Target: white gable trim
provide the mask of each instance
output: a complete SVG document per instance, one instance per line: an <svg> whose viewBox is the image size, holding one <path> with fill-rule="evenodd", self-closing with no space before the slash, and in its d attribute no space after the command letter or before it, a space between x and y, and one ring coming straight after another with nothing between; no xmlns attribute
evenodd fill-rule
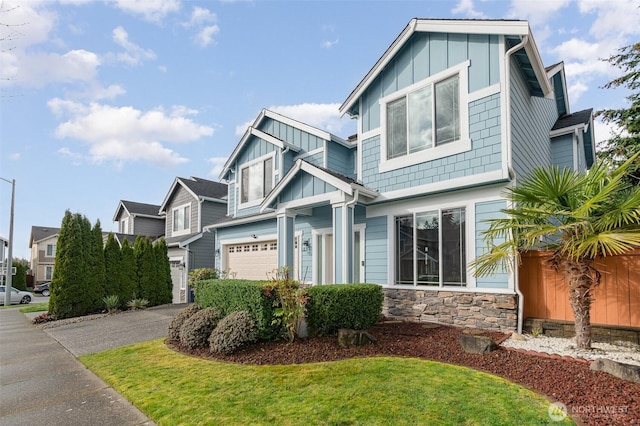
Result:
<svg viewBox="0 0 640 426"><path fill-rule="evenodd" d="M166 210L168 201L171 197L174 191L178 184L178 183L192 196L194 200L198 200L199 197L187 186L182 183L180 177L176 177L170 189L164 199L160 207L159 213L163 213L163 211L166 215Z"/></svg>

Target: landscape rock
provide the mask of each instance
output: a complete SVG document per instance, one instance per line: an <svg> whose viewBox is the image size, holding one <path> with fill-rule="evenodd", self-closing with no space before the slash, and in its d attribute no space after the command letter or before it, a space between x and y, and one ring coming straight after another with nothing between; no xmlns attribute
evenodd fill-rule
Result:
<svg viewBox="0 0 640 426"><path fill-rule="evenodd" d="M485 336L481 336L464 333L460 335L460 342L465 352L469 353L482 354L487 354L497 349L498 347L494 341L490 338Z"/></svg>
<svg viewBox="0 0 640 426"><path fill-rule="evenodd" d="M621 363L604 358L600 358L592 362L589 369L596 371L603 371L624 380L635 383L640 383L640 366Z"/></svg>
<svg viewBox="0 0 640 426"><path fill-rule="evenodd" d="M349 329L338 329L338 341L340 346L344 348L356 346L361 346L375 342L376 338L367 332L366 331Z"/></svg>

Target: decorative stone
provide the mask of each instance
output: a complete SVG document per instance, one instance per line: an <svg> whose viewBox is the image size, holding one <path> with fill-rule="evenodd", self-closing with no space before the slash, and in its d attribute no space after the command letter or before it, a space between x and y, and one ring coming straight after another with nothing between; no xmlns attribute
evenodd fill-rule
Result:
<svg viewBox="0 0 640 426"><path fill-rule="evenodd" d="M590 369L596 371L603 371L626 381L636 383L640 383L640 366L620 363L607 359L601 358L594 361L590 364Z"/></svg>
<svg viewBox="0 0 640 426"><path fill-rule="evenodd" d="M465 352L469 353L480 354L487 354L497 349L498 347L493 340L488 337L469 334L464 333L460 335L460 342Z"/></svg>
<svg viewBox="0 0 640 426"><path fill-rule="evenodd" d="M366 331L349 329L338 329L338 340L340 347L346 348L356 346L361 346L375 342L376 338L367 332Z"/></svg>
<svg viewBox="0 0 640 426"><path fill-rule="evenodd" d="M517 341L525 341L527 340L526 337L521 334L515 332L511 334L511 339Z"/></svg>

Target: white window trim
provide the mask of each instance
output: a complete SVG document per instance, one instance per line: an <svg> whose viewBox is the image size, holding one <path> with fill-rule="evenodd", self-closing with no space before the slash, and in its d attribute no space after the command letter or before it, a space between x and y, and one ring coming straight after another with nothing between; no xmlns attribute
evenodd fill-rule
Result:
<svg viewBox="0 0 640 426"><path fill-rule="evenodd" d="M238 169L238 171L236 174L236 183L238 190L238 198L237 209L243 209L258 206L261 204L264 199L264 197L259 199L253 200L243 203L242 200L242 173L243 169L253 166L255 164L265 161L272 157L272 190L275 186L276 168L275 155L275 151L268 154L242 164ZM267 194L263 194L266 196Z"/></svg>
<svg viewBox="0 0 640 426"><path fill-rule="evenodd" d="M379 100L380 108L380 157L379 172L386 172L465 152L471 150L471 142L469 134L469 117L468 68L471 62L467 60L455 66L431 76L423 80L384 97ZM387 159L387 105L391 102L403 97L410 93L451 77L459 75L460 136L459 140L430 148L391 159Z"/></svg>
<svg viewBox="0 0 640 426"><path fill-rule="evenodd" d="M56 248L57 250L56 244L47 244L45 249L45 253L46 257L55 257L56 253ZM49 247L52 247L52 254L49 254Z"/></svg>
<svg viewBox="0 0 640 426"><path fill-rule="evenodd" d="M126 219L121 219L120 224L121 222L121 233L125 234L129 234L128 225L128 218L124 218Z"/></svg>
<svg viewBox="0 0 640 426"><path fill-rule="evenodd" d="M190 233L191 227L191 218L192 210L191 212L192 207L191 203L186 203L181 205L173 207L171 211L171 231L172 231L171 235L174 236L186 235ZM180 230L175 231L175 223L174 212L177 210L182 210L188 206L189 208L189 225L186 229Z"/></svg>

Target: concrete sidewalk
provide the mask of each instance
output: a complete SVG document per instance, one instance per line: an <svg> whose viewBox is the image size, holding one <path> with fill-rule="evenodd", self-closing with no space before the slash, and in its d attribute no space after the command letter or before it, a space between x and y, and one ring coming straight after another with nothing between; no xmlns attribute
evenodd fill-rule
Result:
<svg viewBox="0 0 640 426"><path fill-rule="evenodd" d="M176 305L154 308L143 311L122 313L117 315L65 325L44 330L30 322L30 318L19 312L19 307L0 310L0 426L13 426L43 424L56 426L83 425L110 426L133 425L154 425L147 417L78 361L75 356L96 352L137 342L166 336L167 327L171 319L185 305Z"/></svg>

